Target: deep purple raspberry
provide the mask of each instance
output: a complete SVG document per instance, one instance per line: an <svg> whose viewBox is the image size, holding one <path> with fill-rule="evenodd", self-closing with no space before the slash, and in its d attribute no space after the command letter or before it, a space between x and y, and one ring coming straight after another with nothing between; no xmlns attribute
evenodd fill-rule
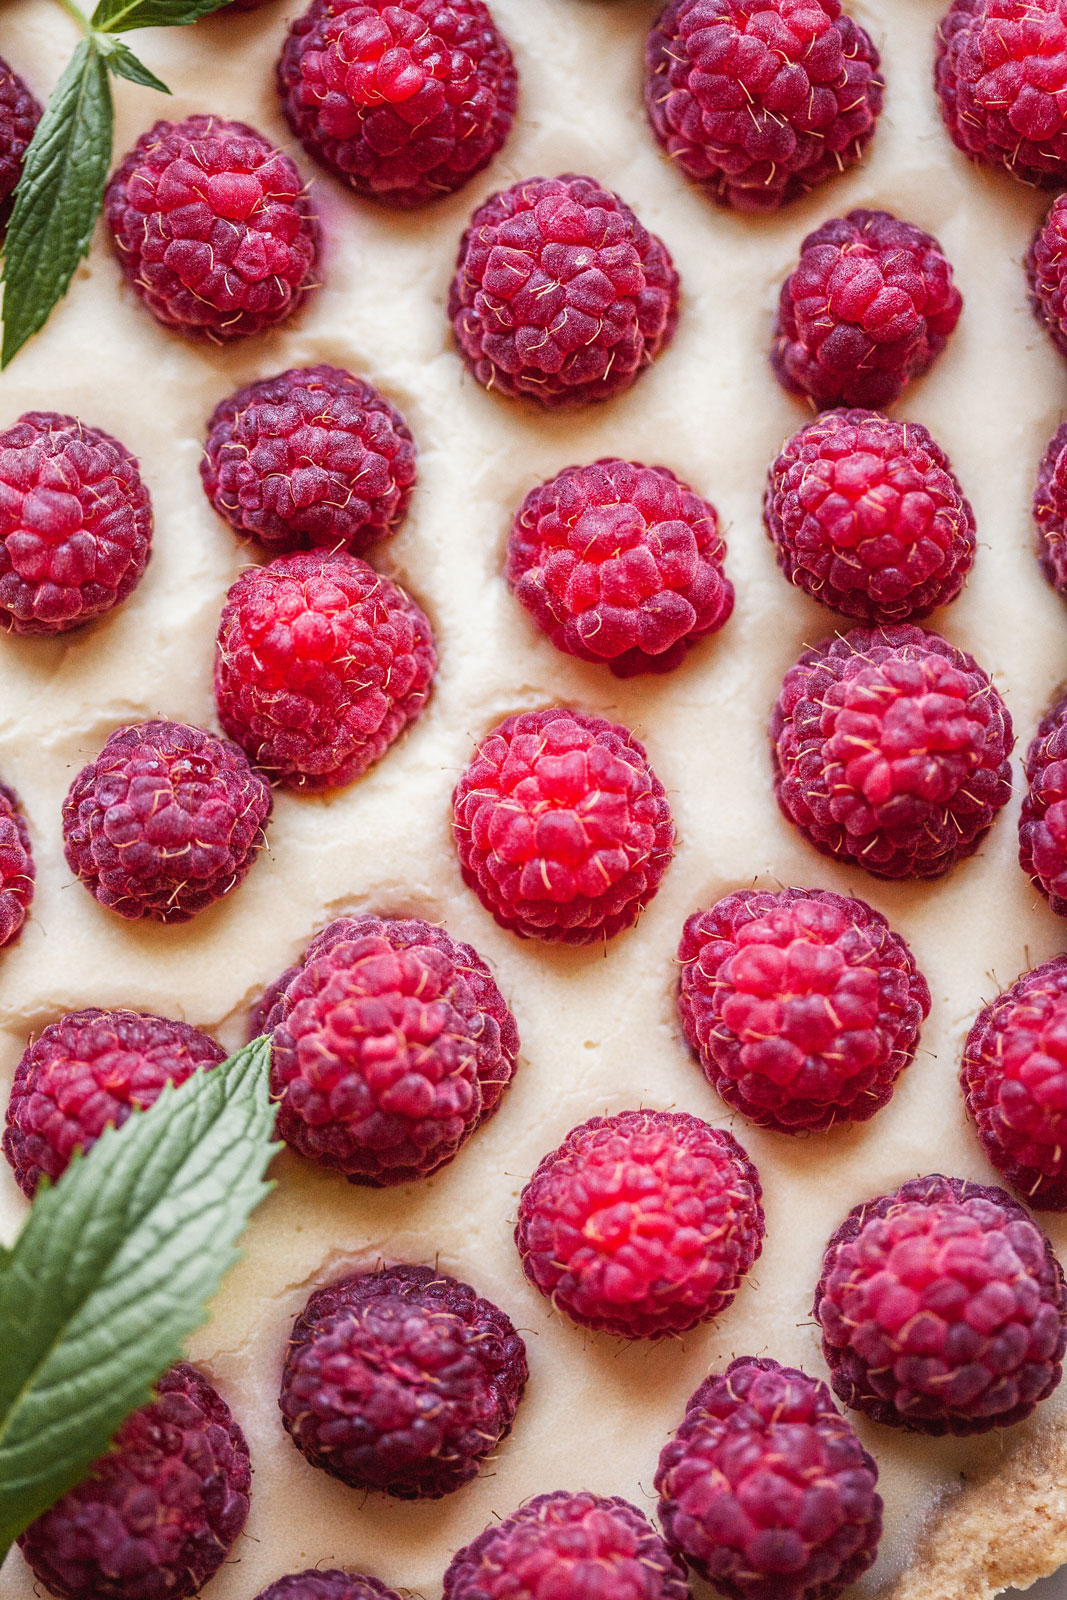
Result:
<svg viewBox="0 0 1067 1600"><path fill-rule="evenodd" d="M402 1600L399 1595L378 1580L365 1574L355 1574L333 1569L314 1568L280 1578L259 1593L255 1600Z"/></svg>

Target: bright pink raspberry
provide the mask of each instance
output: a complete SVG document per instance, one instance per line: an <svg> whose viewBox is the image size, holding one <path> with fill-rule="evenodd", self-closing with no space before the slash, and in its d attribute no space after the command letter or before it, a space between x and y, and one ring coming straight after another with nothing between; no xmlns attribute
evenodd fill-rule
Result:
<svg viewBox="0 0 1067 1600"><path fill-rule="evenodd" d="M1010 714L994 685L973 658L934 633L903 625L875 630L854 629L805 652L786 676L772 715L770 730L775 793L782 811L820 852L856 863L884 879L937 877L974 853L1011 793L1010 756L1014 741Z"/></svg>
<svg viewBox="0 0 1067 1600"><path fill-rule="evenodd" d="M21 77L0 57L0 238L10 215L13 194L21 174L24 155L41 117L41 106Z"/></svg>
<svg viewBox="0 0 1067 1600"><path fill-rule="evenodd" d="M772 366L781 385L791 393L811 398L819 409L838 405L884 407L898 398L908 382L926 373L942 350L959 319L963 300L953 281L952 270L936 238L886 212L859 209L825 223L803 241L798 264L782 287L771 355Z"/></svg>
<svg viewBox="0 0 1067 1600"><path fill-rule="evenodd" d="M448 309L460 353L479 384L507 397L526 396L551 409L607 399L627 389L671 341L678 319L678 276L664 243L646 230L622 199L589 177L566 174L556 178L531 178L491 196L475 211L461 243Z"/></svg>
<svg viewBox="0 0 1067 1600"><path fill-rule="evenodd" d="M186 1600L197 1593L226 1560L247 1519L251 1478L249 1450L243 1433L218 1391L193 1367L181 1361L158 1380L155 1399L125 1420L110 1451L98 1460L85 1480L58 1500L19 1537L18 1543L37 1580L59 1600Z"/></svg>
<svg viewBox="0 0 1067 1600"><path fill-rule="evenodd" d="M211 418L200 468L204 490L215 511L239 534L254 539L272 554L319 546L361 554L368 546L392 535L403 524L416 477L416 445L402 416L372 385L342 369L323 365L292 369L244 387L220 403Z"/></svg>
<svg viewBox="0 0 1067 1600"><path fill-rule="evenodd" d="M771 212L857 163L873 135L884 97L879 54L867 32L841 10L840 0L670 0L647 39L645 105L654 134L681 171L718 202L744 211Z"/></svg>
<svg viewBox="0 0 1067 1600"><path fill-rule="evenodd" d="M27 1047L18 1063L6 1115L3 1151L23 1192L31 1199L43 1175L54 1183L65 1171L75 1150L88 1151L107 1126L121 1127L132 1110L151 1107L167 1084L180 1085L198 1069L216 1067L227 1054L214 1040L184 1022L132 1011L89 1008L67 1014L48 1026Z"/></svg>
<svg viewBox="0 0 1067 1600"><path fill-rule="evenodd" d="M1019 825L1019 857L1021 866L1058 916L1067 916L1067 697L1066 693L1054 705L1040 723L1028 750L1024 769L1028 787L1023 800Z"/></svg>
<svg viewBox="0 0 1067 1600"><path fill-rule="evenodd" d="M0 781L0 950L18 940L33 898L35 881L35 867L29 833L19 800L14 790Z"/></svg>
<svg viewBox="0 0 1067 1600"><path fill-rule="evenodd" d="M771 1359L744 1357L733 1360L722 1374L711 1374L690 1397L684 1419L660 1454L655 1485L660 1496L659 1513L668 1543L727 1600L834 1600L874 1563L881 1534L883 1503L876 1490L878 1466L834 1404L826 1384Z"/></svg>
<svg viewBox="0 0 1067 1600"><path fill-rule="evenodd" d="M131 593L142 577L150 555L153 522L151 503L135 457L112 435L57 412L27 412L0 434L0 626L19 634L37 635L63 633L115 608Z"/></svg>
<svg viewBox="0 0 1067 1600"><path fill-rule="evenodd" d="M352 1487L381 1491L400 1499L440 1498L474 1479L483 1461L509 1433L528 1378L525 1344L506 1314L467 1285L430 1267L401 1265L350 1275L315 1291L294 1324L285 1358L279 1402L285 1429L309 1463Z"/></svg>
<svg viewBox="0 0 1067 1600"><path fill-rule="evenodd" d="M483 0L315 0L292 24L276 71L283 113L306 150L359 194L401 208L414 207L455 192L489 164L510 133L517 101L517 75L511 52Z"/></svg>
<svg viewBox="0 0 1067 1600"><path fill-rule="evenodd" d="M580 944L606 939L632 926L656 892L673 855L675 830L666 794L649 763L645 749L626 728L564 707L510 716L482 740L453 792L453 830L463 878L498 922L523 937Z"/></svg>
<svg viewBox="0 0 1067 1600"><path fill-rule="evenodd" d="M955 144L973 160L989 166L1004 168L1027 184L1060 185L1067 179L1067 0L953 0L938 27L935 77L944 123Z"/></svg>
<svg viewBox="0 0 1067 1600"><path fill-rule="evenodd" d="M1059 351L1067 356L1067 195L1059 195L1053 201L1046 218L1035 234L1026 259L1026 270L1032 308L1037 319Z"/></svg>
<svg viewBox="0 0 1067 1600"><path fill-rule="evenodd" d="M729 1105L760 1125L789 1133L869 1120L891 1097L898 1077L913 1059L922 1023L930 1009L930 991L906 944L881 914L861 900L819 890L788 889L780 892L744 890L726 896L710 909L688 918L677 954L681 967L679 1010L683 1028L708 1080Z"/></svg>
<svg viewBox="0 0 1067 1600"><path fill-rule="evenodd" d="M321 790L347 785L367 771L421 714L428 699L436 665L436 652L429 622L419 607L397 586L352 554L317 552L296 553L246 571L229 589L219 625L215 674L215 694L221 724L257 764L286 788Z"/></svg>
<svg viewBox="0 0 1067 1600"><path fill-rule="evenodd" d="M101 905L127 919L147 918L164 923L183 923L232 891L242 882L263 844L272 806L270 786L237 746L197 727L161 720L121 726L109 736L98 757L79 772L62 807L64 847L67 863Z"/></svg>
<svg viewBox="0 0 1067 1600"><path fill-rule="evenodd" d="M723 626L733 610L734 590L722 567L725 551L715 508L666 468L604 457L588 466L572 466L530 492L516 515L509 538L506 577L513 592L556 647L583 660L606 663L617 676L671 671L681 663L690 647Z"/></svg>
<svg viewBox="0 0 1067 1600"><path fill-rule="evenodd" d="M781 569L790 582L815 599L849 616L878 625L916 620L957 598L973 563L976 543L974 514L943 450L920 423L894 421L875 411L840 409L825 412L786 442L770 470L764 504L764 520Z"/></svg>
<svg viewBox="0 0 1067 1600"><path fill-rule="evenodd" d="M455 1555L444 1577L444 1600L586 1600L688 1600L684 1569L641 1511L620 1497L600 1497L587 1492L556 1491L534 1497L511 1514L494 1523Z"/></svg>
<svg viewBox="0 0 1067 1600"><path fill-rule="evenodd" d="M179 122L159 121L142 136L111 177L105 199L105 214L126 278L159 322L187 335L223 342L245 337L280 323L298 309L316 283L320 230L302 178L293 161L247 124L197 114Z"/></svg>
<svg viewBox="0 0 1067 1600"><path fill-rule="evenodd" d="M838 1397L878 1422L932 1435L981 1433L1020 1422L1059 1385L1067 1333L1067 1301L1062 1270L1047 1239L1022 1207L1003 1190L936 1174L906 1182L900 1189L854 1207L828 1244L812 1312L822 1328L822 1347Z"/></svg>
<svg viewBox="0 0 1067 1600"><path fill-rule="evenodd" d="M1040 465L1032 506L1035 525L1038 558L1045 576L1052 587L1062 594L1067 594L1067 422L1059 426L1049 443Z"/></svg>
<svg viewBox="0 0 1067 1600"><path fill-rule="evenodd" d="M402 1600L399 1595L378 1580L365 1574L349 1573L335 1569L314 1568L281 1577L259 1593L255 1600Z"/></svg>
<svg viewBox="0 0 1067 1600"><path fill-rule="evenodd" d="M644 1110L593 1118L573 1129L558 1148L545 1156L520 1195L515 1238L527 1279L576 1324L630 1338L658 1338L687 1331L725 1311L763 1247L764 1219L758 1173L734 1137L687 1113Z"/></svg>

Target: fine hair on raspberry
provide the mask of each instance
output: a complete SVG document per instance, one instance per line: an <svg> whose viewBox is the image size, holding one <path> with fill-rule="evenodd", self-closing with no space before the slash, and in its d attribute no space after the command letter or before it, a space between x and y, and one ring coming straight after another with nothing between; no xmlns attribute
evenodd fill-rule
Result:
<svg viewBox="0 0 1067 1600"><path fill-rule="evenodd" d="M650 32L646 47L645 106L654 135L677 167L717 202L747 212L772 212L859 162L873 135L884 97L879 54L868 33L841 8L841 0L670 0Z"/></svg>
<svg viewBox="0 0 1067 1600"><path fill-rule="evenodd" d="M1019 820L1019 859L1021 867L1057 915L1067 917L1067 692L1062 692L1041 721L1027 751L1023 770L1027 784Z"/></svg>
<svg viewBox="0 0 1067 1600"><path fill-rule="evenodd" d="M727 1310L761 1250L764 1230L761 1186L756 1170L735 1137L685 1112L637 1110L593 1118L573 1129L558 1148L544 1157L520 1195L515 1239L526 1277L560 1311L581 1326L630 1338L659 1338L683 1333Z"/></svg>
<svg viewBox="0 0 1067 1600"><path fill-rule="evenodd" d="M1047 581L1058 593L1067 595L1067 422L1059 426L1051 439L1040 464L1032 505L1038 558Z"/></svg>
<svg viewBox="0 0 1067 1600"><path fill-rule="evenodd" d="M284 1427L307 1461L353 1488L377 1490L399 1499L433 1499L454 1492L476 1476L483 1462L509 1433L528 1378L524 1343L506 1314L463 1282L425 1266L397 1265L350 1275L315 1291L295 1322L286 1352L279 1401Z"/></svg>
<svg viewBox="0 0 1067 1600"><path fill-rule="evenodd" d="M0 782L0 950L15 943L20 935L33 900L35 884L35 866L29 832L18 796L7 784Z"/></svg>
<svg viewBox="0 0 1067 1600"><path fill-rule="evenodd" d="M0 57L0 241L3 236L13 203L12 197L22 172L23 158L41 117L41 105L20 76Z"/></svg>
<svg viewBox="0 0 1067 1600"><path fill-rule="evenodd" d="M725 625L733 610L734 589L723 570L725 550L716 509L667 468L604 457L588 466L572 466L529 492L515 516L508 542L506 580L520 602L557 648L582 660L606 664L616 676L670 672L681 664L690 648Z"/></svg>

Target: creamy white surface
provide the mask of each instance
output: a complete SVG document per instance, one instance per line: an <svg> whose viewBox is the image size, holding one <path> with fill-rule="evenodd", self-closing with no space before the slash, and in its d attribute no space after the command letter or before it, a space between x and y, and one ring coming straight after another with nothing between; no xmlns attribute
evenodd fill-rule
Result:
<svg viewBox="0 0 1067 1600"><path fill-rule="evenodd" d="M672 171L645 128L640 101L642 36L657 7L642 0L494 0L522 72L521 115L503 155L458 198L409 217L361 204L297 153L325 222L324 288L295 323L222 352L163 333L124 286L102 235L47 329L0 379L0 427L31 407L70 412L113 431L139 456L156 507L156 549L143 585L114 617L60 641L0 639L0 773L23 796L39 868L36 904L18 947L0 957L0 1075L7 1083L29 1035L74 1006L123 1004L185 1018L235 1045L255 997L331 916L360 908L438 919L488 957L521 1025L523 1064L498 1116L449 1169L425 1184L379 1193L351 1187L287 1155L193 1355L217 1381L249 1436L255 1470L251 1516L232 1560L206 1590L211 1600L248 1600L277 1575L311 1565L347 1565L432 1595L453 1550L532 1493L565 1486L626 1495L651 1513L656 1454L698 1380L737 1353L766 1354L824 1373L809 1309L823 1243L851 1204L927 1170L991 1178L963 1114L955 1077L961 1041L979 1005L1028 966L1065 948L1067 936L1016 867L1015 798L979 857L934 886L889 886L819 858L779 817L771 792L764 726L782 674L803 646L833 631L836 619L789 588L776 569L759 517L765 467L806 412L777 388L764 358L777 289L808 229L855 204L883 205L939 234L965 293L964 318L944 358L895 410L927 424L947 450L976 509L980 552L968 591L936 624L994 673L1024 745L1067 667L1063 604L1044 586L1031 552L1029 500L1040 451L1063 414L1066 370L1027 310L1020 258L1047 198L970 167L952 150L936 115L929 73L940 0L855 0L884 54L888 101L869 163L774 219L743 219L714 209ZM403 408L421 446L420 484L405 531L376 557L417 595L437 627L442 661L432 706L414 730L359 784L326 799L278 797L268 850L238 893L186 928L122 923L97 906L63 865L58 812L71 777L119 722L157 715L213 724L210 674L215 624L225 590L248 557L206 505L196 471L206 415L232 387L289 365L328 360L369 377ZM756 1131L728 1114L687 1053L674 1015L675 947L684 917L736 886L816 885L864 895L910 940L934 995L919 1054L888 1108L863 1129L797 1141ZM289 1323L314 1285L378 1259L439 1262L505 1307L527 1335L532 1377L513 1435L476 1483L442 1502L412 1506L354 1492L307 1466L284 1435L274 1398ZM685 1108L735 1130L759 1167L767 1195L767 1245L752 1277L718 1325L654 1348L587 1335L556 1317L523 1278L510 1236L516 1195L541 1155L587 1115L639 1105ZM491 190L530 174L587 171L619 191L671 248L683 279L682 319L674 345L626 397L557 418L483 394L455 356L443 308L458 238L471 207ZM475 740L505 713L565 701L632 725L671 795L681 838L676 861L638 930L587 954L522 943L498 928L461 884L449 838L449 791ZM608 453L667 463L715 502L723 516L738 607L726 630L669 678L626 682L555 653L511 599L499 575L509 516L529 486L568 464ZM208 111L246 119L289 145L271 77L290 3L137 38L144 60L174 88L173 101L119 83L116 157L157 117ZM868 1591L906 1565L937 1498L1063 1415L1057 1399L1021 1430L969 1444L927 1440L860 1425L882 1469L887 1535ZM9 0L0 13L0 52L44 98L76 38L72 23L50 0ZM33 1581L15 1553L0 1576L1 1600L28 1600ZM10 1238L26 1207L2 1163L0 1217Z"/></svg>

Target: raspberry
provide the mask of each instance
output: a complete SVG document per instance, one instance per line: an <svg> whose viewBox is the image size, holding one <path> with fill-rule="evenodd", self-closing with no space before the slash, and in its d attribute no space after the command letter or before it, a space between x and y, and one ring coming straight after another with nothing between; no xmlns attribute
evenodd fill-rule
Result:
<svg viewBox="0 0 1067 1600"><path fill-rule="evenodd" d="M64 1172L76 1148L86 1153L107 1126L121 1126L134 1108L145 1109L153 1104L166 1084L183 1084L196 1069L216 1067L226 1056L216 1041L183 1022L131 1011L88 1008L68 1014L46 1027L24 1052L17 1067L7 1112L3 1151L23 1192L32 1199L42 1175L54 1183Z"/></svg>
<svg viewBox="0 0 1067 1600"><path fill-rule="evenodd" d="M537 1496L485 1531L455 1555L444 1577L444 1600L687 1600L688 1590L683 1568L638 1508L620 1498L558 1491Z"/></svg>
<svg viewBox="0 0 1067 1600"><path fill-rule="evenodd" d="M514 520L508 547L506 580L528 612L558 648L583 660L607 663L617 676L673 671L693 645L722 627L732 613L735 591L721 569L725 553L715 509L667 469L604 457L589 466L572 466L529 493Z"/></svg>
<svg viewBox="0 0 1067 1600"><path fill-rule="evenodd" d="M812 1312L822 1328L823 1351L839 1398L878 1422L932 1435L969 1435L1020 1422L1058 1386L1067 1334L1067 1308L1062 1271L1045 1236L1020 1205L1003 1190L936 1174L905 1183L900 1189L854 1207L828 1244Z"/></svg>
<svg viewBox="0 0 1067 1600"><path fill-rule="evenodd" d="M1037 319L1061 353L1067 354L1067 195L1059 195L1053 202L1045 220L1034 236L1026 260L1026 269L1032 308Z"/></svg>
<svg viewBox="0 0 1067 1600"><path fill-rule="evenodd" d="M876 1490L878 1466L834 1404L826 1384L773 1360L742 1357L704 1381L690 1398L683 1421L661 1453L655 1484L660 1496L659 1514L668 1542L727 1600L833 1600L874 1563L882 1528L882 1501Z"/></svg>
<svg viewBox="0 0 1067 1600"><path fill-rule="evenodd" d="M221 402L211 419L200 469L205 493L217 513L239 534L257 540L271 555L316 545L362 553L368 546L395 533L404 519L416 477L414 440L403 418L372 385L340 368L322 365L293 369L249 385Z"/></svg>
<svg viewBox="0 0 1067 1600"><path fill-rule="evenodd" d="M581 944L609 938L633 925L656 892L673 854L675 830L665 791L648 762L645 749L626 728L567 708L553 708L509 717L483 739L453 792L453 828L463 879L499 923L522 937Z"/></svg>
<svg viewBox="0 0 1067 1600"><path fill-rule="evenodd" d="M973 160L992 167L1003 167L1028 184L1057 185L1067 181L1067 8L1064 0L953 0L939 26L935 78L943 119L954 144Z"/></svg>
<svg viewBox="0 0 1067 1600"><path fill-rule="evenodd" d="M920 423L895 421L873 411L841 409L825 412L786 442L770 470L763 515L781 569L790 582L815 599L851 617L880 625L916 620L957 598L973 563L976 543L974 514L943 450Z"/></svg>
<svg viewBox="0 0 1067 1600"><path fill-rule="evenodd" d="M255 1600L401 1600L396 1592L374 1578L364 1574L351 1574L334 1569L324 1570L315 1568L282 1577L260 1592Z"/></svg>
<svg viewBox="0 0 1067 1600"><path fill-rule="evenodd" d="M180 1600L196 1594L225 1561L247 1518L251 1474L246 1437L216 1389L193 1367L181 1361L159 1378L156 1399L125 1420L110 1451L96 1462L88 1477L35 1521L16 1541L39 1582L62 1600Z"/></svg>
<svg viewBox="0 0 1067 1600"><path fill-rule="evenodd" d="M621 198L588 177L567 174L553 179L532 178L493 195L476 210L462 239L447 311L463 358L479 384L508 397L528 396L550 409L604 400L625 390L671 341L678 319L678 276L664 243L646 230Z"/></svg>
<svg viewBox="0 0 1067 1600"><path fill-rule="evenodd" d="M772 212L858 162L872 137L884 97L879 54L866 31L841 11L840 0L670 0L649 36L646 49L645 106L655 136L680 169L717 202L749 212Z"/></svg>
<svg viewBox="0 0 1067 1600"><path fill-rule="evenodd" d="M294 1325L285 1360L279 1403L285 1428L307 1461L351 1486L379 1490L401 1499L438 1498L474 1479L483 1460L510 1431L527 1379L526 1346L506 1315L464 1283L428 1267L401 1265L349 1276L314 1292Z"/></svg>
<svg viewBox="0 0 1067 1600"><path fill-rule="evenodd" d="M1028 750L1024 769L1028 788L1023 800L1019 825L1019 860L1023 869L1057 915L1067 916L1067 697L1065 693L1041 721Z"/></svg>
<svg viewBox="0 0 1067 1600"><path fill-rule="evenodd" d="M9 786L0 782L0 949L17 941L34 897L35 870L29 833L17 795Z"/></svg>
<svg viewBox="0 0 1067 1600"><path fill-rule="evenodd" d="M781 892L739 890L687 920L678 951L681 970L679 1009L683 1029L709 1081L728 1104L761 1126L789 1133L869 1120L890 1099L898 1076L912 1062L922 1022L930 1011L930 991L904 940L890 929L885 917L864 902L821 890L788 889Z"/></svg>
<svg viewBox="0 0 1067 1600"><path fill-rule="evenodd" d="M840 405L881 407L897 399L908 382L927 373L959 320L963 300L953 282L952 270L936 238L884 211L852 210L846 217L830 220L804 239L798 264L782 287L770 361L781 385L791 393L812 398L819 409Z"/></svg>
<svg viewBox="0 0 1067 1600"><path fill-rule="evenodd" d="M0 626L19 634L40 635L66 632L118 606L139 583L150 555L153 509L135 457L112 435L55 412L28 412L0 435Z"/></svg>
<svg viewBox="0 0 1067 1600"><path fill-rule="evenodd" d="M221 724L255 762L287 788L319 791L349 784L368 770L424 710L437 662L429 620L405 592L358 558L340 551L297 553L248 570L230 587L219 624L214 689Z"/></svg>
<svg viewBox="0 0 1067 1600"><path fill-rule="evenodd" d="M1038 558L1045 576L1052 587L1062 594L1067 594L1067 423L1060 425L1051 439L1039 468L1038 480L1033 499L1033 515L1036 529Z"/></svg>
<svg viewBox="0 0 1067 1600"><path fill-rule="evenodd" d="M544 1157L520 1196L515 1238L527 1279L577 1324L626 1337L658 1338L687 1331L725 1311L763 1247L764 1219L758 1173L735 1138L687 1113L644 1110L593 1118L573 1129L559 1148Z"/></svg>
<svg viewBox="0 0 1067 1600"><path fill-rule="evenodd" d="M184 334L222 342L254 334L282 322L297 310L313 287L319 251L319 227L299 173L292 160L247 124L196 114L178 123L159 121L143 135L112 176L105 196L105 213L125 276L159 322Z"/></svg>
<svg viewBox="0 0 1067 1600"><path fill-rule="evenodd" d="M0 239L10 215L11 198L21 175L24 153L33 135L41 115L41 106L21 78L4 60L0 57Z"/></svg>
<svg viewBox="0 0 1067 1600"><path fill-rule="evenodd" d="M455 192L489 164L509 136L517 101L517 75L511 53L483 0L316 0L292 23L278 66L278 86L285 118L307 151L359 194L401 208L414 207Z"/></svg>
<svg viewBox="0 0 1067 1600"><path fill-rule="evenodd" d="M423 1178L453 1158L477 1127L494 1112L515 1070L519 1045L517 1026L485 962L471 946L454 941L444 930L414 919L388 920L368 915L337 919L313 939L302 961L268 991L269 1005L259 1013L262 1030L273 1032L271 1090L278 1104L277 1133L308 1159L343 1173L352 1182L382 1186Z"/></svg>
<svg viewBox="0 0 1067 1600"><path fill-rule="evenodd" d="M108 738L98 757L77 774L62 808L66 862L100 903L128 920L145 917L164 923L183 923L239 886L263 845L272 806L270 787L236 746L201 729L163 719L119 727Z"/></svg>
<svg viewBox="0 0 1067 1600"><path fill-rule="evenodd" d="M772 715L770 730L775 792L782 811L821 853L857 863L875 876L894 879L936 877L975 852L1011 792L1010 754L1014 743L1010 714L995 687L973 658L934 633L903 625L875 630L855 629L805 652L786 676Z"/></svg>

